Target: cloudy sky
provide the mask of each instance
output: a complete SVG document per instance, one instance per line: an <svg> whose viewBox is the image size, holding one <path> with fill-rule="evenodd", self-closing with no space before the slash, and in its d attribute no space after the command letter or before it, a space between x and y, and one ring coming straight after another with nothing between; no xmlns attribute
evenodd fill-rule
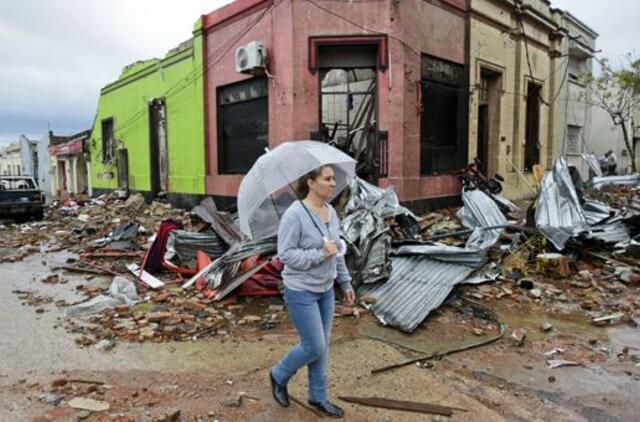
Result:
<svg viewBox="0 0 640 422"><path fill-rule="evenodd" d="M0 144L15 141L22 132L35 139L41 138L48 126L57 133L70 134L90 127L94 117L100 87L117 78L123 66L138 59L162 56L169 49L190 37L193 25L199 16L231 1L229 0L1 0L0 6ZM600 55L619 61L623 54L634 49L640 54L640 25L636 23L640 10L639 0L552 0L554 6L569 10L599 33L598 47L604 51Z"/></svg>

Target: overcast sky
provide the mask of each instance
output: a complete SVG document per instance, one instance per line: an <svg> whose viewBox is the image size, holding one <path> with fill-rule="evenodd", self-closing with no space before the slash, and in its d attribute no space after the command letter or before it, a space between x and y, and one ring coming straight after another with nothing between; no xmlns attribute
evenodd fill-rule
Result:
<svg viewBox="0 0 640 422"><path fill-rule="evenodd" d="M21 132L35 139L41 139L49 126L58 134L69 134L90 128L95 114L100 87L117 78L123 66L140 59L163 56L167 51L190 37L193 25L199 16L230 2L230 0L1 0L0 6L0 144L16 141ZM618 61L628 51L635 50L640 54L640 26L637 22L640 10L640 2L636 0L552 0L554 6L569 10L599 33L598 48L603 50L602 55Z"/></svg>

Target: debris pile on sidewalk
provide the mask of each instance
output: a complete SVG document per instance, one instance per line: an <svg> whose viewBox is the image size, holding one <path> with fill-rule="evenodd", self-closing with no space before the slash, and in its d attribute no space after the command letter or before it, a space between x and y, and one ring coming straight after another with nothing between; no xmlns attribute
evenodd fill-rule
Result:
<svg viewBox="0 0 640 422"><path fill-rule="evenodd" d="M393 247L385 251L389 257L390 276L358 279L358 293L375 297L375 304L369 307L381 323L411 333L431 312L442 304L457 284L480 285L461 289L461 293L486 302L507 297L520 303L528 301L545 305L548 310L557 305L568 307L577 305L595 318L619 312L626 316L622 320L633 324L640 315L640 300L637 294L640 278L638 244L640 229L640 180L635 176L594 178L585 188L574 185L566 160L560 158L542 180L539 196L532 208L534 220L515 219L516 208L498 196L499 188L487 193L468 181L462 195L463 207L457 211L457 222L442 213L428 215L416 223L422 228L422 234L393 239ZM372 199L364 202L372 213L378 206ZM392 207L398 200L392 196L389 203ZM382 225L377 231L382 232L390 225ZM344 237L349 237L348 230L343 230ZM367 221L360 216L357 221Z"/></svg>
<svg viewBox="0 0 640 422"><path fill-rule="evenodd" d="M26 255L36 252L53 252L61 250L67 250L78 253L87 253L101 249L116 256L118 252L126 251L131 252L142 250L146 242L146 236L155 232L159 221L170 218L186 220L190 224L186 211L173 207L169 204L155 201L148 205L144 203L144 197L140 194L135 194L124 201L116 199L114 194L105 194L95 198L80 198L62 203L57 201L48 206L45 220L18 224L4 224L0 230L4 240L3 248L16 250L12 253L0 255L0 262L12 262L23 259Z"/></svg>
<svg viewBox="0 0 640 422"><path fill-rule="evenodd" d="M235 298L215 303L199 294L193 296L193 292L175 287L162 292L152 292L134 304L123 303L81 319L75 318L67 321L67 329L82 336L75 341L80 345L89 346L102 340L136 342L152 341L159 342L170 340L179 341L196 340L203 337L220 336L225 337L230 334L237 328L258 329L265 330L272 329L279 325L284 317L282 303L272 304L262 301L245 300L241 302Z"/></svg>
<svg viewBox="0 0 640 422"><path fill-rule="evenodd" d="M358 315L369 310L382 324L410 333L453 293L483 302L505 299L539 304L550 310L560 307L585 309L595 321L634 323L640 312L637 290L640 286L640 180L636 175L597 177L576 186L565 159L560 158L541 181L538 197L525 216L516 206L500 196L499 181L484 178L477 169L463 177L462 207L457 210L446 209L419 217L400 204L393 188L380 189L356 177L336 208L342 217L342 238L347 246L346 260L360 298L358 308L339 308L341 315ZM188 213L157 201L148 206L139 193L122 202L110 196L52 205L44 222L2 226L9 246L23 251L3 259L14 260L34 251L68 250L79 255L55 270L87 274L87 279L108 276L112 283L108 289L82 288L90 300L67 307L68 328L82 335L78 342L87 346L102 340L147 341L186 340L212 335L223 335L240 326L271 329L285 318L280 297L282 263L277 258L276 237L253 242L240 232L234 215L218 210L210 197ZM251 299L256 296L272 296L269 300Z"/></svg>

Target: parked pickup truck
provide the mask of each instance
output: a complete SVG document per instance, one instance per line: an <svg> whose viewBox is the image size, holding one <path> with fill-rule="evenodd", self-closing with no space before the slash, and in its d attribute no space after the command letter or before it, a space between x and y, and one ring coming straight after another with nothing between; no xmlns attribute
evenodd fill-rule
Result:
<svg viewBox="0 0 640 422"><path fill-rule="evenodd" d="M0 176L0 217L15 217L22 216L26 217L31 216L40 219L43 217L45 202L44 194L39 190L35 181L32 177L24 176Z"/></svg>

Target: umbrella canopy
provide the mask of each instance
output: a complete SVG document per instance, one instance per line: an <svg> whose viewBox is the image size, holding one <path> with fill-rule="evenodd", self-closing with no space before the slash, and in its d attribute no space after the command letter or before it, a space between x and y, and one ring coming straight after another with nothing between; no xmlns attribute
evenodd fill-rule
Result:
<svg viewBox="0 0 640 422"><path fill-rule="evenodd" d="M293 188L295 181L309 172L323 165L332 165L335 172L336 184L335 197L346 187L355 175L355 169L356 161L345 153L323 142L311 141L286 142L267 152L259 158L243 179L238 192L238 210L239 224L241 231L254 240L266 238L277 234L280 218L289 206L298 198Z"/></svg>

